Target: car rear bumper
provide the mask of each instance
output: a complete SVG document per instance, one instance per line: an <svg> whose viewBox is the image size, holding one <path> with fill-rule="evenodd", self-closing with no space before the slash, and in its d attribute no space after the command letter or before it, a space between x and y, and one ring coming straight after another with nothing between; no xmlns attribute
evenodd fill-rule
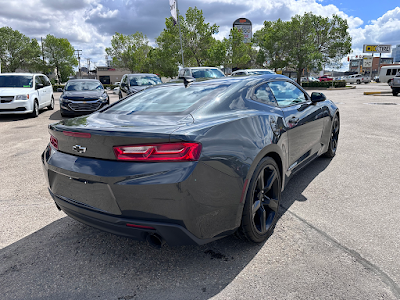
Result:
<svg viewBox="0 0 400 300"><path fill-rule="evenodd" d="M157 233L171 245L186 244L203 244L232 233L240 224L243 203L240 202L243 185L240 177L234 177L204 163L196 162L156 163L136 163L96 159L76 156L60 152L48 146L42 155L42 162L50 193L60 208L73 218L103 230L141 240L151 233ZM153 224L154 230L127 228L129 222L141 225ZM170 236L176 236L180 243Z"/></svg>
<svg viewBox="0 0 400 300"><path fill-rule="evenodd" d="M128 237L140 241L145 241L148 235L152 235L157 234L171 246L188 245L201 245L218 239L219 237L208 239L200 239L196 237L183 227L178 225L160 222L148 221L118 217L84 208L79 206L76 201L55 195L49 190L50 194L54 200L58 208L65 212L69 216L80 222L93 227L116 235Z"/></svg>

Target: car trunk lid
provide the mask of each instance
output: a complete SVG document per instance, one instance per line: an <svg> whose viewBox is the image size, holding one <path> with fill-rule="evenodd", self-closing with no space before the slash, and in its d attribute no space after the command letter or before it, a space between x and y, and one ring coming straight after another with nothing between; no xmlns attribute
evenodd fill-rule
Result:
<svg viewBox="0 0 400 300"><path fill-rule="evenodd" d="M165 143L170 141L170 134L182 126L193 123L193 118L189 115L132 115L106 114L96 113L89 116L85 116L62 121L55 124L49 125L49 131L51 135L57 139L58 150L62 152L84 157L90 157L115 160L116 158L113 148L114 146L131 145L141 145L159 143Z"/></svg>

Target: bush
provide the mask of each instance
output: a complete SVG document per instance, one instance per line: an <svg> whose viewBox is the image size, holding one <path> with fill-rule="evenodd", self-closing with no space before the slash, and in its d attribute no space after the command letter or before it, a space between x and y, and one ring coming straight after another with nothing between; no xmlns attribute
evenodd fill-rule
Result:
<svg viewBox="0 0 400 300"><path fill-rule="evenodd" d="M53 86L53 92L57 92L57 89L60 88L62 89L66 86L64 85L55 84L51 86Z"/></svg>
<svg viewBox="0 0 400 300"><path fill-rule="evenodd" d="M334 88L344 87L346 86L346 82L344 80L340 80L338 81L331 81L313 82L304 82L302 83L302 87L314 87L329 88L333 86L334 86Z"/></svg>

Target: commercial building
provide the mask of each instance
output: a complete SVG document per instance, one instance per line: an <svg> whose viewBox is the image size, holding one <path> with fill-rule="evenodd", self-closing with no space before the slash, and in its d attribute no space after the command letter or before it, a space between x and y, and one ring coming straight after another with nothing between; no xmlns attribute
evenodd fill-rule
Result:
<svg viewBox="0 0 400 300"><path fill-rule="evenodd" d="M393 62L400 62L400 45L396 45L396 46L397 47L393 48L392 49Z"/></svg>
<svg viewBox="0 0 400 300"><path fill-rule="evenodd" d="M372 75L371 72L371 68L363 68L363 58L350 59L349 65L349 69L348 74L364 74L370 76L370 77L379 76L379 66L381 66L391 64L395 61L393 57L387 58L373 57L372 66Z"/></svg>
<svg viewBox="0 0 400 300"><path fill-rule="evenodd" d="M96 68L97 79L98 79L104 84L115 84L116 82L120 82L123 75L131 73L129 69L117 68L110 66L100 66Z"/></svg>

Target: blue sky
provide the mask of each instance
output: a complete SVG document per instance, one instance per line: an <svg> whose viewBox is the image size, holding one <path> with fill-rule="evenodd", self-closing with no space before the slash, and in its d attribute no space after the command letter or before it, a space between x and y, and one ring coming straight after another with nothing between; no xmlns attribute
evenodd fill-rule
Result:
<svg viewBox="0 0 400 300"><path fill-rule="evenodd" d="M83 65L88 57L96 65L103 65L105 60L105 47L110 46L111 37L116 32L131 34L137 31L143 32L152 43L164 28L165 18L170 17L169 0L10 0L0 0L0 27L7 26L20 31L31 38L40 38L50 34L60 37L67 38L76 49L82 49ZM363 1L359 0L336 1L330 0L248 0L244 1L232 0L178 0L180 11L184 14L189 6L202 9L207 23L220 25L219 32L215 37L221 39L227 36L234 20L244 16L253 22L253 31L260 29L265 20L273 21L279 18L289 20L293 15L309 12L327 17L337 14L348 21L349 27L349 32L353 39L352 49L354 55L362 53L362 45L366 43L400 45L400 0Z"/></svg>
<svg viewBox="0 0 400 300"><path fill-rule="evenodd" d="M380 17L389 10L394 8L400 5L400 0L384 0L380 1L362 0L349 0L345 1L325 0L319 3L324 4L332 4L336 6L346 14L355 16L361 18L366 23L372 20L375 20Z"/></svg>

